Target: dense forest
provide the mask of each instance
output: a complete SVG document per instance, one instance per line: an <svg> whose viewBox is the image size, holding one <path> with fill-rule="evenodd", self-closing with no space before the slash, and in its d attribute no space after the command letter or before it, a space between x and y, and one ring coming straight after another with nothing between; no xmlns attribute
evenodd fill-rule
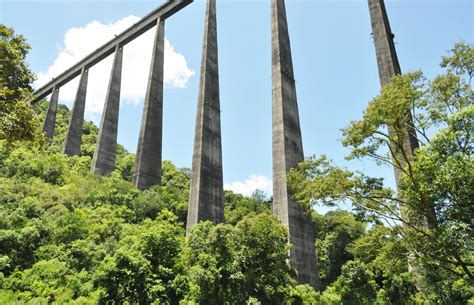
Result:
<svg viewBox="0 0 474 305"><path fill-rule="evenodd" d="M0 25L0 54L5 57L0 66L0 304L360 304L474 304L474 222L474 160L473 156L474 110L471 82L474 72L474 47L461 41L440 61L444 72L432 79L426 79L420 71L396 77L372 100L359 121L350 122L343 132L343 145L351 149L348 159L359 159L399 168L402 179L398 190L390 189L382 179L339 167L326 157L311 157L291 172L288 178L296 199L311 212L314 227L321 291L294 282L294 272L288 263L287 231L271 213L272 200L257 190L250 198L225 191L225 223L214 226L207 221L196 225L189 237L184 236L189 190L190 170L177 168L170 160L163 162L162 185L141 192L131 184L135 156L118 144L117 168L110 177L100 177L89 173L98 130L92 122L84 122L81 156L65 157L61 152L70 115L69 108L59 105L54 140L48 143L41 131L47 107L46 100L31 106L33 75L25 60L29 47L24 37L15 34L13 29ZM412 159L400 160L392 150L394 143L403 143L406 115L411 115L421 145ZM321 216L313 208L317 205L331 206L334 210ZM350 211L338 209L341 204L353 206Z"/></svg>

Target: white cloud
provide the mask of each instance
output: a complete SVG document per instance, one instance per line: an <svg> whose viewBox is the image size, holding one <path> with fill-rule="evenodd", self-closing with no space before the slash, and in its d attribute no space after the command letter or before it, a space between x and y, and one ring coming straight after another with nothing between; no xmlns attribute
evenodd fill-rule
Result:
<svg viewBox="0 0 474 305"><path fill-rule="evenodd" d="M104 24L97 21L93 21L83 27L69 29L66 33L63 41L64 46L60 48L59 53L52 65L44 72L38 72L38 79L34 84L37 89L82 59L96 49L133 24L141 18L134 16L128 16L114 23ZM147 84L148 73L151 59L151 54L155 32L155 27L148 31L124 47L121 100L126 102L139 103L144 97ZM89 75L86 108L86 113L89 118L96 117L102 110L110 74L113 56L110 56L90 69ZM164 79L166 87L183 88L187 86L189 78L195 74L187 65L186 58L175 50L166 38L165 43L165 56ZM71 105L75 97L78 83L78 78L61 88L60 95L60 100L65 103Z"/></svg>
<svg viewBox="0 0 474 305"><path fill-rule="evenodd" d="M272 195L272 181L268 177L259 175L253 174L244 181L237 181L230 183L226 183L223 187L227 190L231 190L235 193L244 194L242 195L250 196L256 189L262 190L268 195Z"/></svg>

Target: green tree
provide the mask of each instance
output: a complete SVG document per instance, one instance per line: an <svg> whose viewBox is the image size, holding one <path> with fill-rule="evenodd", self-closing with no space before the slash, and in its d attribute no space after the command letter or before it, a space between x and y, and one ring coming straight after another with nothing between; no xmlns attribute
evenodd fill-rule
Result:
<svg viewBox="0 0 474 305"><path fill-rule="evenodd" d="M474 190L474 165L472 136L473 132L474 96L470 82L472 74L472 46L461 43L452 48L451 55L443 58L442 65L448 70L431 81L424 79L420 71L393 78L391 82L382 88L381 94L370 102L361 120L353 122L344 131L343 145L353 148L348 158L369 158L380 164L390 164L402 173L399 193L384 184L383 179L370 177L335 166L325 158L311 158L290 174L289 181L299 201L307 206L319 203L335 205L349 200L367 213L383 218L386 224L403 237L405 245L415 256L418 265L422 266L427 293L437 300L450 303L463 302L472 296L473 291L466 288L473 283L474 245L472 238L474 232L472 223ZM403 148L407 109L414 120L414 127L422 145L415 153L414 159L401 153L403 160L399 160L400 154L392 150L393 145ZM384 130L389 126L395 131L389 134Z"/></svg>
<svg viewBox="0 0 474 305"><path fill-rule="evenodd" d="M226 223L232 224L234 225L244 218L247 214L254 213L256 214L264 212L271 213L271 208L272 200L267 198L263 191L257 190L249 197L239 194L235 194L231 191L226 190L224 195L225 207L224 205L225 219Z"/></svg>
<svg viewBox="0 0 474 305"><path fill-rule="evenodd" d="M264 304L282 304L288 296L288 290L291 283L290 270L286 262L288 253L286 229L271 215L263 213L261 214L247 216L234 227L229 225L223 224L214 227L208 222L199 223L193 229L188 239L183 258L184 269L187 270L188 290L186 297L188 301L203 304L242 304L258 301Z"/></svg>
<svg viewBox="0 0 474 305"><path fill-rule="evenodd" d="M290 295L288 301L287 299L287 304L296 305L311 305L322 304L321 297L320 293L316 291L309 285L298 285L290 289Z"/></svg>
<svg viewBox="0 0 474 305"><path fill-rule="evenodd" d="M15 35L13 30L0 23L0 53L2 60L0 63L0 101L17 101L26 99L32 97L31 92L32 91L31 84L35 79L35 75L31 71L28 66L25 59L30 49L30 47L22 35Z"/></svg>
<svg viewBox="0 0 474 305"><path fill-rule="evenodd" d="M335 281L340 274L342 266L348 261L354 258L349 248L351 244L365 233L365 224L356 220L352 214L346 211L332 211L323 216L313 213L313 219L315 230L315 238L319 271L320 273L321 286L323 289Z"/></svg>
<svg viewBox="0 0 474 305"><path fill-rule="evenodd" d="M131 203L131 207L139 217L143 218L147 217L153 219L164 209L171 211L178 216L179 221L183 224L186 222L189 196L189 184L190 178L188 169L179 169L169 161L164 161L162 164L162 184L154 186L146 191L138 193L138 195Z"/></svg>
<svg viewBox="0 0 474 305"><path fill-rule="evenodd" d="M377 293L377 289L376 284L372 277L371 273L364 264L358 261L350 261L342 267L342 272L335 283L330 286L322 295L322 299L324 303L335 304L339 303L346 304L373 304L376 299Z"/></svg>
<svg viewBox="0 0 474 305"><path fill-rule="evenodd" d="M42 140L37 118L29 102L33 98L31 84L35 78L28 66L25 59L30 47L23 36L19 35L15 35L13 29L9 28L0 23L0 125L0 139L7 139L7 144L11 145L18 140L31 140L35 139Z"/></svg>
<svg viewBox="0 0 474 305"><path fill-rule="evenodd" d="M172 284L177 272L175 265L178 260L183 239L183 229L175 223L176 217L170 213L164 213L163 218L152 221L145 221L140 228L133 226L125 228L123 234L127 237L123 237L117 249L113 255L107 256L99 266L96 276L95 282L98 287L102 288L104 292L100 297L100 303L120 302L118 303L128 302L144 304L156 303L163 304L175 303L177 298L175 289Z"/></svg>
<svg viewBox="0 0 474 305"><path fill-rule="evenodd" d="M373 273L375 281L381 289L378 293L378 299L381 303L400 304L410 304L410 300L416 293L416 289L413 275L409 271L407 262L408 250L405 245L403 240L397 231L380 224L374 226L365 234L351 244L349 250L354 256L354 260L362 262Z"/></svg>

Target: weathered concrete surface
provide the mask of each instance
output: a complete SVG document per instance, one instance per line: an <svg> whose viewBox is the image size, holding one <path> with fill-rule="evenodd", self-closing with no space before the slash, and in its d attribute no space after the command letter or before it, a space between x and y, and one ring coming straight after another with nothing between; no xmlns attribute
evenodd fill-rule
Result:
<svg viewBox="0 0 474 305"><path fill-rule="evenodd" d="M401 70L396 51L393 39L394 35L392 34L388 18L383 0L369 0L369 9L371 18L371 22L377 58L377 60L381 85L388 84L393 76L401 74Z"/></svg>
<svg viewBox="0 0 474 305"><path fill-rule="evenodd" d="M290 252L290 263L296 269L298 283L309 284L319 290L319 278L314 241L314 235L311 217L305 212L304 208L297 204L292 198L286 182L286 176L291 168L295 167L300 162L304 160L296 93L290 44L284 0L272 0L272 113L273 153L273 212L284 225L288 227L290 243L293 245Z"/></svg>
<svg viewBox="0 0 474 305"><path fill-rule="evenodd" d="M47 139L52 140L54 135L54 131L56 116L58 104L59 91L59 87L54 87L52 91L52 95L51 96L49 105L44 124L43 129L44 134L45 132Z"/></svg>
<svg viewBox="0 0 474 305"><path fill-rule="evenodd" d="M139 189L146 189L154 185L160 184L161 180L162 144L163 104L163 89L164 67L164 32L165 25L164 20L160 20L157 24L153 50L146 94L144 102L144 107L138 144L137 151L133 182Z"/></svg>
<svg viewBox="0 0 474 305"><path fill-rule="evenodd" d="M81 73L81 77L79 83L74 104L72 109L71 118L69 123L65 141L63 145L63 153L69 156L80 155L81 151L82 138L83 130L82 132L84 117L85 105L87 89L88 77L88 70L84 68Z"/></svg>
<svg viewBox="0 0 474 305"><path fill-rule="evenodd" d="M91 168L92 172L101 175L109 175L114 171L115 167L118 123L120 99L121 81L123 50L122 46L117 45L114 58L109 85L104 106L99 132Z"/></svg>
<svg viewBox="0 0 474 305"><path fill-rule="evenodd" d="M224 205L221 138L220 109L218 63L217 29L216 18L216 0L207 0L201 70L200 87L196 120L195 138L192 168L192 172L187 223L187 234L192 226L200 221L209 220L218 223L224 221Z"/></svg>
<svg viewBox="0 0 474 305"><path fill-rule="evenodd" d="M156 25L158 19L160 18L164 20L176 13L194 1L192 0L170 0L166 1L154 10L145 16L139 21L93 52L72 67L68 69L40 88L33 93L37 97L31 102L34 103L45 97L52 92L52 87L61 87L79 75L83 68L89 69L96 64L108 56L114 53L116 45L124 46L138 37Z"/></svg>

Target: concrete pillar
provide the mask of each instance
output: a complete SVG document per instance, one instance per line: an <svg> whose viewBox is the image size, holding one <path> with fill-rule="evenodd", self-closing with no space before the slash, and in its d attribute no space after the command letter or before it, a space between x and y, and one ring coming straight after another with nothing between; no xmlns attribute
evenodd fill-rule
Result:
<svg viewBox="0 0 474 305"><path fill-rule="evenodd" d="M138 188L142 190L161 183L162 142L163 106L163 89L164 67L164 32L165 24L164 20L158 20L156 30L147 88L145 99L137 151L133 182Z"/></svg>
<svg viewBox="0 0 474 305"><path fill-rule="evenodd" d="M221 139L220 109L219 90L217 33L216 16L216 0L208 0L206 9L200 82L196 120L195 136L189 206L187 220L187 234L192 226L200 221L210 220L217 224L224 220L224 204Z"/></svg>
<svg viewBox="0 0 474 305"><path fill-rule="evenodd" d="M378 66L380 83L383 86L391 81L392 77L401 74L401 70L396 51L394 41L394 35L391 30L384 2L383 0L368 0L371 19L372 30ZM408 128L403 145L403 147L409 160L413 160L414 150L420 147L419 145L414 128ZM397 187L399 187L401 171L398 167L394 168ZM409 121L407 126L413 126L413 121L410 112L407 115ZM395 146L393 148L395 152L401 151L402 150ZM393 133L392 129L389 126L389 134L392 135ZM400 157L399 159L403 164L404 157Z"/></svg>
<svg viewBox="0 0 474 305"><path fill-rule="evenodd" d="M393 76L401 74L401 70L396 51L393 39L394 35L392 34L387 14L383 0L369 0L369 6L374 42L376 51L380 82L383 85L388 84Z"/></svg>
<svg viewBox="0 0 474 305"><path fill-rule="evenodd" d="M293 199L285 179L291 168L296 167L298 163L304 160L303 149L300 127L295 84L290 44L284 0L271 0L272 10L272 117L273 189L273 212L278 218L289 230L289 240L292 245L290 252L290 263L297 272L297 282L303 284L308 284L319 290L319 277L317 265L312 221L310 215Z"/></svg>
<svg viewBox="0 0 474 305"><path fill-rule="evenodd" d="M47 139L51 140L53 139L55 123L58 104L59 91L59 87L54 86L56 87L53 87L49 105L45 120L43 131L46 135Z"/></svg>
<svg viewBox="0 0 474 305"><path fill-rule="evenodd" d="M80 155L81 151L82 137L82 132L84 117L85 105L87 89L88 75L88 68L83 68L82 70L74 104L72 111L71 116L64 144L63 145L63 153L69 156Z"/></svg>
<svg viewBox="0 0 474 305"><path fill-rule="evenodd" d="M384 2L383 0L368 0L373 35L378 66L380 83L382 87L391 81L392 77L401 74L401 70L396 51L394 41L394 35L391 30ZM414 151L419 148L419 144L414 127L411 112L407 109L407 124L408 128L403 136L403 150L393 142L391 146L396 158L401 166L406 166L406 162L413 162L414 158ZM416 287L425 295L429 292L424 283L424 272L422 268L416 260L416 256L414 252L410 252L408 256L408 261L409 269L415 276ZM425 215L423 222L420 226L424 226L428 228L432 228L436 227L436 216L434 208L428 208ZM401 176L402 172L400 168L395 166L394 169L397 188L400 196L401 186ZM395 131L388 125L388 132L391 137L396 137ZM408 217L403 211L401 212Z"/></svg>
<svg viewBox="0 0 474 305"><path fill-rule="evenodd" d="M104 175L109 175L114 171L115 167L116 153L117 135L119 112L120 98L123 46L117 45L115 52L112 70L105 102L95 150L91 169L93 173Z"/></svg>
<svg viewBox="0 0 474 305"><path fill-rule="evenodd" d="M380 83L383 86L391 81L392 77L401 74L401 70L396 51L394 41L394 36L391 30L384 2L383 0L368 0L373 35L379 73ZM401 144L392 143L391 147L394 152L396 161L401 165L394 167L395 179L398 191L400 192L401 178L402 171L399 166L405 167L408 162L414 162L414 151L419 148L419 142L417 137L411 112L407 109L406 118L407 116L406 131L402 135L403 139ZM429 228L435 228L437 225L437 218L434 208L426 211L425 225ZM388 133L393 138L398 137L390 126L388 126Z"/></svg>

